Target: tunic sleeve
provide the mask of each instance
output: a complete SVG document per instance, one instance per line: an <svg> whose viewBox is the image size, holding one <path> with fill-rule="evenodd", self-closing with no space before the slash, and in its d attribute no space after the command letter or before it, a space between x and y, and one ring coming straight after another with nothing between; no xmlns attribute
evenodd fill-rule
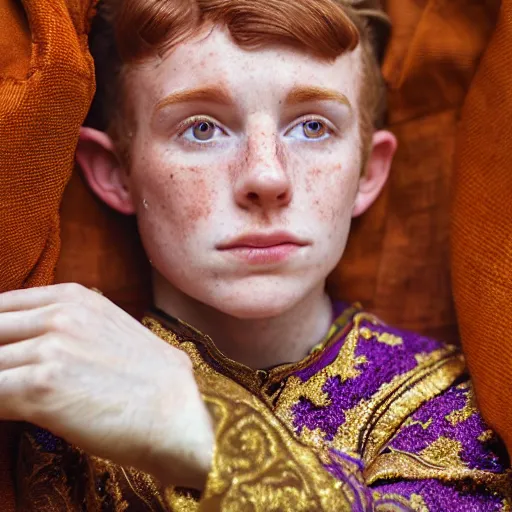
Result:
<svg viewBox="0 0 512 512"><path fill-rule="evenodd" d="M296 512L309 511L373 510L371 491L364 484L360 467L355 460L333 452L317 452L295 440L293 436L258 398L234 382L220 375L203 375L199 379L199 384L217 426L217 441L212 469L200 506L200 511L283 511L288 510Z"/></svg>

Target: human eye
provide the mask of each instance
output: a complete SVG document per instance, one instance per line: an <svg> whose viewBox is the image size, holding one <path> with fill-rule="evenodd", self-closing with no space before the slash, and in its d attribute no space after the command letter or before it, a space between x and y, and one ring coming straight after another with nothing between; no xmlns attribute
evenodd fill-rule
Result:
<svg viewBox="0 0 512 512"><path fill-rule="evenodd" d="M325 120L316 117L314 118L304 119L293 127L285 134L290 137L299 140L324 140L330 137L333 131L333 130Z"/></svg>
<svg viewBox="0 0 512 512"><path fill-rule="evenodd" d="M206 117L195 117L187 120L182 124L179 135L188 142L199 144L205 144L213 141L220 136L227 134L213 119Z"/></svg>

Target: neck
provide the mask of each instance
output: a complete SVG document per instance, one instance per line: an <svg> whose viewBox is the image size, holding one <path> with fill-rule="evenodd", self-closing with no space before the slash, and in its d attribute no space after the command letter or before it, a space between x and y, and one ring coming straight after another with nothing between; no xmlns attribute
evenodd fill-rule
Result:
<svg viewBox="0 0 512 512"><path fill-rule="evenodd" d="M242 319L231 316L195 300L179 291L158 275L154 275L154 305L171 316L181 319L211 337L219 350L227 357L254 369L266 369L280 364L297 362L304 358L315 344L319 343L326 335L332 323L332 305L323 285L311 293L303 300L277 317L258 319Z"/></svg>

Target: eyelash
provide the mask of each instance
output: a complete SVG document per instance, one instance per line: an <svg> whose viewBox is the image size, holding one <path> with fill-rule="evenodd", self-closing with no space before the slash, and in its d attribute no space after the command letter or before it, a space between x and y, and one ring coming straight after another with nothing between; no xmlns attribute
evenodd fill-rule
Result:
<svg viewBox="0 0 512 512"><path fill-rule="evenodd" d="M181 137L191 128L198 123L205 122L213 124L225 134L226 132L214 119L207 116L193 116L195 117L189 118L178 126L178 136ZM329 135L336 132L336 130L331 123L321 116L315 115L309 115L304 117L294 124L294 125L287 129L287 133L291 131L299 125L314 121L318 121L325 125ZM215 143L217 141L213 140L211 141L195 142L187 141L187 143L196 144L202 146L207 146ZM323 141L325 138L319 139L310 139L312 140Z"/></svg>

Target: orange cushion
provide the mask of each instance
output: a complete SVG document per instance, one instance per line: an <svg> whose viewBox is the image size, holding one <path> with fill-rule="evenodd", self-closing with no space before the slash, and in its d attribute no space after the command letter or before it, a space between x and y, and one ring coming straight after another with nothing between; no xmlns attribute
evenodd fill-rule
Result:
<svg viewBox="0 0 512 512"><path fill-rule="evenodd" d="M453 232L453 266L454 288L463 344L474 382L479 405L487 421L503 437L512 455L512 187L512 73L512 0L504 0L497 29L480 66L465 105L459 136L456 166Z"/></svg>

